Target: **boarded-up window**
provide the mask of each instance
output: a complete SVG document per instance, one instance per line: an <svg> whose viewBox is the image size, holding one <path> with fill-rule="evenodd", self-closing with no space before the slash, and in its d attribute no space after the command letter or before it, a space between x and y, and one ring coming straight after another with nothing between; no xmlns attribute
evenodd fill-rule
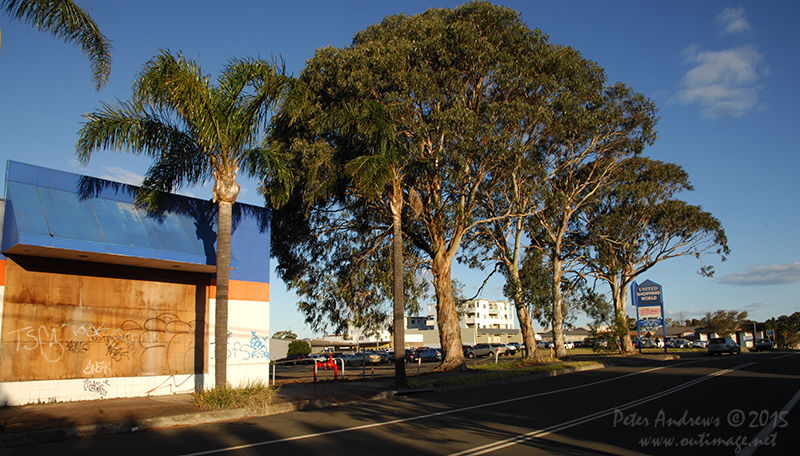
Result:
<svg viewBox="0 0 800 456"><path fill-rule="evenodd" d="M5 381L186 374L198 373L204 371L202 350L205 345L207 275L83 262L25 257L14 257L7 260L6 284L0 344L0 378Z"/></svg>

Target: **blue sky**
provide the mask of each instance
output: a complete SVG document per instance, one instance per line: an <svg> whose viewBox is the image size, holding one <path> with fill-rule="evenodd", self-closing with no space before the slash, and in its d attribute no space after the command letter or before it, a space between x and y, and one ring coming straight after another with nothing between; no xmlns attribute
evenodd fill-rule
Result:
<svg viewBox="0 0 800 456"><path fill-rule="evenodd" d="M543 30L553 43L572 46L605 69L610 82L621 81L654 100L659 108L658 141L644 153L652 158L680 164L688 173L696 190L681 196L715 215L724 225L732 252L726 263L710 256L706 261L716 267L716 276L710 279L698 276L699 261L690 258L666 261L641 277L663 285L666 316L698 318L717 309L746 311L759 321L800 310L800 211L796 200L800 193L798 141L800 94L797 76L800 72L800 3L792 1L755 2L703 1L568 1L520 1L496 2L520 12L529 27ZM85 169L77 163L73 150L83 114L95 110L103 101L127 100L135 73L162 48L196 59L205 72L215 76L230 57L284 58L288 72L297 74L318 47L350 45L354 33L395 13L415 14L432 7L456 7L462 1L168 1L80 1L114 45L111 79L101 92L94 92L87 60L78 49L0 14L0 160L13 160L137 184L149 164L147 159L111 152L98 152ZM271 331L291 329L301 336L312 336L295 307L296 297L272 274ZM456 267L453 275L466 285L467 295L483 280L479 274ZM246 181L239 201L262 205L253 182ZM503 299L500 281L493 281L481 296L488 299ZM210 187L183 189L180 193L210 199Z"/></svg>

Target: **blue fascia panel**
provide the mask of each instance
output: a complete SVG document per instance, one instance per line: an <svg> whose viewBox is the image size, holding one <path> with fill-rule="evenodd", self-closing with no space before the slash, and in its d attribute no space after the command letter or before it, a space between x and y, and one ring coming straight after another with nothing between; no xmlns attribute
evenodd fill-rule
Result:
<svg viewBox="0 0 800 456"><path fill-rule="evenodd" d="M7 162L6 183L15 182L23 183L33 185L37 185L39 171L41 168L36 166L10 161Z"/></svg>
<svg viewBox="0 0 800 456"><path fill-rule="evenodd" d="M75 174L66 172L43 168L40 168L38 174L37 185L41 188L45 188L64 191L74 194L76 192L79 176Z"/></svg>
<svg viewBox="0 0 800 456"><path fill-rule="evenodd" d="M108 241L104 236L93 207L89 200L81 201L75 193L43 187L39 187L41 202L50 232L56 238L103 243Z"/></svg>
<svg viewBox="0 0 800 456"><path fill-rule="evenodd" d="M139 211L143 227L154 249L161 251L168 251L194 255L202 254L202 250L198 251L186 232L183 226L181 219L178 214L168 213L161 216L154 216L146 214L144 211Z"/></svg>
<svg viewBox="0 0 800 456"><path fill-rule="evenodd" d="M207 259L205 256L181 253L177 252L159 251L158 254L158 260L170 261L178 263L188 263L202 265L207 265Z"/></svg>
<svg viewBox="0 0 800 456"><path fill-rule="evenodd" d="M10 161L6 171L6 201L3 229L2 252L18 246L27 246L77 252L81 251L171 262L212 265L216 264L217 207L209 201L174 195L168 196L164 214L153 217L133 207L136 187ZM248 205L236 204L231 251L231 280L269 283L269 213L266 209ZM90 193L80 193L88 188Z"/></svg>
<svg viewBox="0 0 800 456"><path fill-rule="evenodd" d="M151 259L158 259L158 252L152 249L144 249L140 248L107 244L107 252L110 254L125 256L136 258Z"/></svg>
<svg viewBox="0 0 800 456"><path fill-rule="evenodd" d="M58 238L52 238L52 247L58 249L82 252L101 253L108 253L108 248L107 244L77 240Z"/></svg>
<svg viewBox="0 0 800 456"><path fill-rule="evenodd" d="M23 233L19 233L18 239L15 245L27 245L39 247L43 247L52 248L53 244L54 238L47 236L43 236ZM12 245L8 247L14 247Z"/></svg>
<svg viewBox="0 0 800 456"><path fill-rule="evenodd" d="M4 213L2 231L2 246L0 246L0 251L4 252L5 251L14 245L18 244L20 234L17 226L13 202L7 198L4 203Z"/></svg>
<svg viewBox="0 0 800 456"><path fill-rule="evenodd" d="M140 217L138 212L132 204L100 198L94 198L89 201L93 208L104 238L107 244L152 249L153 245Z"/></svg>
<svg viewBox="0 0 800 456"><path fill-rule="evenodd" d="M270 273L270 236L269 225L271 213L267 209L243 204L239 209L241 215L232 232L231 247L232 254L239 260L237 269L231 270L230 280L236 280L263 283L269 283Z"/></svg>
<svg viewBox="0 0 800 456"><path fill-rule="evenodd" d="M21 233L33 234L43 236L50 236L50 232L42 205L37 187L28 184L13 182L9 182L6 187L6 199L7 203L6 212L7 216L13 216L15 220L17 230Z"/></svg>

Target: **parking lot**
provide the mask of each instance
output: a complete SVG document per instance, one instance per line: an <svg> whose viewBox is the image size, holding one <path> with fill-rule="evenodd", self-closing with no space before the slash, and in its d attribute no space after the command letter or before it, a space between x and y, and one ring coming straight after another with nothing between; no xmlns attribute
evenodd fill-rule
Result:
<svg viewBox="0 0 800 456"><path fill-rule="evenodd" d="M296 364L289 363L283 364L278 362L274 363L274 380L276 385L301 382L314 382L314 364L310 362L305 363L301 361ZM393 363L380 363L361 366L344 366L344 378L352 380L387 378L394 377L395 367ZM406 364L406 375L410 377L429 372L438 366L440 362L415 362ZM333 380L334 376L333 369L317 368L317 381ZM484 358L466 359L467 365L476 365L495 362L495 358L483 357ZM508 362L518 358L522 355L518 353L514 356L501 356L499 362ZM273 380L272 364L269 372L271 384ZM338 362L339 378L342 378L341 371L342 365Z"/></svg>

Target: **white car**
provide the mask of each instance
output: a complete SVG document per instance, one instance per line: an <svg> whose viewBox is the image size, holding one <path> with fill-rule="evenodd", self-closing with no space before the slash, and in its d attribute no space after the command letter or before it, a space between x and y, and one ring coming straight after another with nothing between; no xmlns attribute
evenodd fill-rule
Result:
<svg viewBox="0 0 800 456"><path fill-rule="evenodd" d="M736 342L729 338L714 338L710 339L707 345L708 352L710 355L726 353L732 354L741 354L741 348Z"/></svg>
<svg viewBox="0 0 800 456"><path fill-rule="evenodd" d="M706 348L707 342L702 340L696 340L692 342L692 348Z"/></svg>

